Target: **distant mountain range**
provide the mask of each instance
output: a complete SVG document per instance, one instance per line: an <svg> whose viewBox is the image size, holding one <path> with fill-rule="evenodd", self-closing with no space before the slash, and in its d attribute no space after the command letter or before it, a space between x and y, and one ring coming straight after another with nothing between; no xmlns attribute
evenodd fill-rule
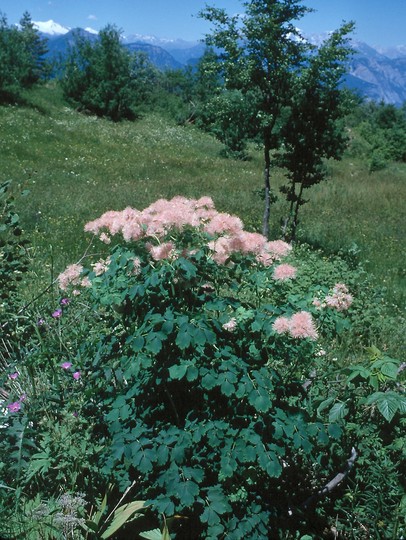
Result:
<svg viewBox="0 0 406 540"><path fill-rule="evenodd" d="M389 103L399 106L406 102L406 46L402 46L379 50L363 42L353 41L352 45L355 51L351 62L349 71L345 78L345 85L354 90L367 99ZM174 40L162 39L152 36L146 36L135 34L123 37L123 44L131 50L145 52L156 67L163 70L172 69L180 69L188 65L195 65L204 52L206 46L200 42L190 42L179 39ZM71 29L63 26L51 20L46 22L33 22L41 34L48 39L49 56L54 57L65 54L69 46L73 44L75 32L79 32L83 36L91 40L97 39L97 32L91 28L81 29ZM308 37L308 40L316 44L324 39L325 35Z"/></svg>

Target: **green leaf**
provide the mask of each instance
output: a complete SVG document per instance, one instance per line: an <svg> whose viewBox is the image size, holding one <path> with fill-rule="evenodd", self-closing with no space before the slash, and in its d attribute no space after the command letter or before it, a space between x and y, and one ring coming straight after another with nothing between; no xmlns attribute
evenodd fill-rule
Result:
<svg viewBox="0 0 406 540"><path fill-rule="evenodd" d="M348 408L345 403L346 402L338 402L333 405L329 412L329 422L331 422L332 423L342 419L346 416L348 412Z"/></svg>
<svg viewBox="0 0 406 540"><path fill-rule="evenodd" d="M389 422L392 420L398 410L401 412L405 412L406 408L406 398L403 396L393 391L388 392L376 392L369 396L366 402L367 405L371 405L376 404L379 411L385 419Z"/></svg>
<svg viewBox="0 0 406 540"><path fill-rule="evenodd" d="M217 384L217 380L211 373L207 373L202 379L201 381L202 387L208 390L210 390L214 388Z"/></svg>
<svg viewBox="0 0 406 540"><path fill-rule="evenodd" d="M176 494L180 501L183 506L189 507L193 505L195 501L195 497L199 494L199 486L194 482L190 480L186 480L188 481L180 482L178 485L177 493Z"/></svg>
<svg viewBox="0 0 406 540"><path fill-rule="evenodd" d="M155 334L153 334L149 340L147 342L145 346L146 349L154 354L158 354L161 351L162 347L162 340Z"/></svg>
<svg viewBox="0 0 406 540"><path fill-rule="evenodd" d="M226 379L221 385L221 391L224 395L228 397L232 395L234 393L235 389L234 385L232 384Z"/></svg>
<svg viewBox="0 0 406 540"><path fill-rule="evenodd" d="M139 533L139 536L147 540L170 540L170 538L169 531L165 523L162 533L158 528L156 529Z"/></svg>
<svg viewBox="0 0 406 540"><path fill-rule="evenodd" d="M396 379L398 374L398 365L394 363L390 362L384 362L381 368L381 373L387 377L392 379Z"/></svg>
<svg viewBox="0 0 406 540"><path fill-rule="evenodd" d="M333 397L331 397L321 402L317 409L317 415L320 416L323 411L333 402L335 398Z"/></svg>
<svg viewBox="0 0 406 540"><path fill-rule="evenodd" d="M399 407L398 400L390 397L386 397L388 398L383 398L377 402L377 407L385 419L389 422L393 419Z"/></svg>
<svg viewBox="0 0 406 540"><path fill-rule="evenodd" d="M139 533L139 536L145 539L150 540L162 540L163 537L161 532L159 528L152 530Z"/></svg>
<svg viewBox="0 0 406 540"><path fill-rule="evenodd" d="M213 509L209 504L204 510L200 517L201 521L204 523L208 523L209 526L215 525L220 523L220 518L218 514L217 514Z"/></svg>
<svg viewBox="0 0 406 540"><path fill-rule="evenodd" d="M179 349L183 350L189 347L191 342L192 337L190 331L190 325L186 324L188 325L185 325L180 329L176 338L176 344L179 348Z"/></svg>
<svg viewBox="0 0 406 540"><path fill-rule="evenodd" d="M236 471L237 467L237 463L235 459L228 455L221 457L220 467L221 473L224 478L232 477L233 473Z"/></svg>
<svg viewBox="0 0 406 540"><path fill-rule="evenodd" d="M207 498L209 500L211 509L215 511L218 514L224 514L230 511L231 509L230 505L226 496L223 491L220 487L214 487L208 489Z"/></svg>
<svg viewBox="0 0 406 540"><path fill-rule="evenodd" d="M190 382L195 380L197 379L199 375L199 370L195 367L197 366L191 365L189 363L186 376L188 381Z"/></svg>
<svg viewBox="0 0 406 540"><path fill-rule="evenodd" d="M143 349L145 342L144 338L142 336L138 336L134 338L131 343L131 347L134 352L139 352Z"/></svg>
<svg viewBox="0 0 406 540"><path fill-rule="evenodd" d="M180 380L184 377L186 373L188 368L188 364L182 364L180 365L176 365L172 366L169 368L169 372L171 379Z"/></svg>
<svg viewBox="0 0 406 540"><path fill-rule="evenodd" d="M331 437L338 440L341 436L342 431L339 425L333 423L328 426L328 432Z"/></svg>
<svg viewBox="0 0 406 540"><path fill-rule="evenodd" d="M258 412L266 412L270 409L271 405L271 401L268 395L267 395L263 393L257 393L259 392L255 390L250 393L249 398L250 403L253 405Z"/></svg>
<svg viewBox="0 0 406 540"><path fill-rule="evenodd" d="M137 512L138 512L145 507L145 501L134 501L121 506L115 510L113 518L109 526L106 530L100 537L104 540L111 536L119 529Z"/></svg>

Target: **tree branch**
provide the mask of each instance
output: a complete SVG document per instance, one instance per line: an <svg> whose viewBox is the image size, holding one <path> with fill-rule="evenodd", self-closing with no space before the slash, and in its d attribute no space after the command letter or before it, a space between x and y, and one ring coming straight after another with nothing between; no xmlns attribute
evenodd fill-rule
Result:
<svg viewBox="0 0 406 540"><path fill-rule="evenodd" d="M332 492L336 487L338 487L347 476L354 465L357 458L358 454L354 446L351 451L351 455L347 461L344 471L339 473L321 489L316 493L311 496L301 505L301 509L307 509L314 503L318 500Z"/></svg>

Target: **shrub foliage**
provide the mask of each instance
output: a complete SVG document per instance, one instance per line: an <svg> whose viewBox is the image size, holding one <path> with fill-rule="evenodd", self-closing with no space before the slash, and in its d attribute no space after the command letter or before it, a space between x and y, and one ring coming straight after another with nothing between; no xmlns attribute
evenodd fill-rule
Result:
<svg viewBox="0 0 406 540"><path fill-rule="evenodd" d="M33 501L39 492L48 502L41 514L60 535L69 520L56 521L52 515L63 514L61 496L80 498L69 515L71 530L108 538L124 526L125 534L162 538L294 538L304 534L328 538L338 514L348 530L348 499L343 499L341 481L347 477L357 485L347 490L353 510L350 516L371 530L379 528L366 498L356 490L372 480L369 440L385 457L390 497L381 501L385 515L400 510L400 488L396 474L400 448L399 418L405 411L405 401L399 390L400 363L374 350L372 359L341 371L330 363L321 343L329 345L349 326L344 312L351 314L353 298L345 284L300 286L301 272L287 243L267 241L262 235L246 232L238 218L217 212L210 198L191 200L178 197L170 201L160 200L141 212L129 208L121 212L108 212L85 227L99 238L98 251L105 254L86 268L81 264L70 265L58 278L63 297L36 321L34 334L20 353L25 360L9 359L2 380L8 393L2 431L4 451L0 473L2 488L12 493L12 501ZM139 502L120 508L120 494L130 489ZM112 486L97 515L88 510L108 488ZM390 535L400 528L399 521L384 524ZM23 534L26 520L12 526ZM124 525L132 515L138 518Z"/></svg>

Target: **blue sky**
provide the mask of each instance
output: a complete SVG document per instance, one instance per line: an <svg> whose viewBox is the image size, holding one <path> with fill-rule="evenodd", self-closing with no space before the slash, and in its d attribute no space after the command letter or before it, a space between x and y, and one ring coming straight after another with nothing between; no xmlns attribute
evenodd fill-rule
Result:
<svg viewBox="0 0 406 540"><path fill-rule="evenodd" d="M0 10L7 15L9 23L17 22L25 10L29 11L34 21L45 21L51 19L65 26L72 27L91 27L98 31L109 23L114 23L127 34L137 33L157 36L163 38L181 38L187 40L199 40L209 29L208 24L196 16L200 9L206 4L206 0L1 0ZM340 26L342 21L356 20L355 38L373 45L386 47L406 44L406 0L306 0L304 4L318 11L308 15L296 24L306 33L318 33L332 30ZM241 2L237 0L208 0L207 4L225 8L230 13L237 13L243 11Z"/></svg>

